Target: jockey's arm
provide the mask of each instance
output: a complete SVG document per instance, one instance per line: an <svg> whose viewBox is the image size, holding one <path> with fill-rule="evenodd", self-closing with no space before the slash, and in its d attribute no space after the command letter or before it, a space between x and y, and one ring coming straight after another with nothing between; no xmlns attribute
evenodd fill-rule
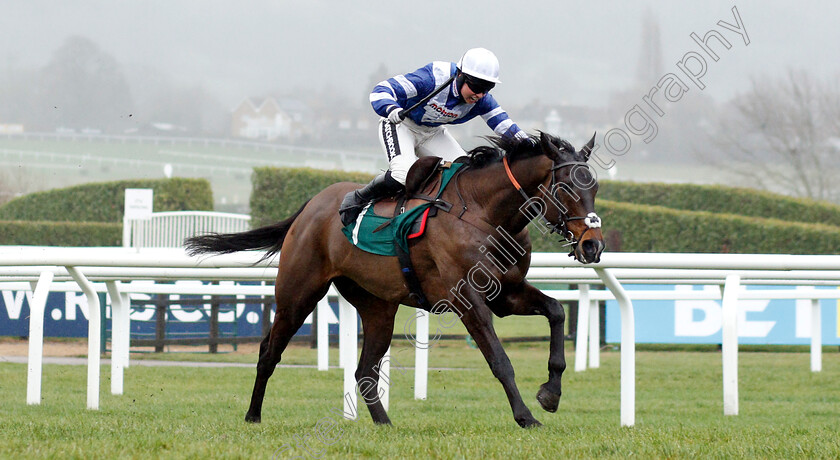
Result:
<svg viewBox="0 0 840 460"><path fill-rule="evenodd" d="M483 97L479 103L479 113L482 118L494 133L505 139L512 139L522 140L528 138L527 133L519 128L517 124L512 121L506 111L502 109L492 95L488 94Z"/></svg>
<svg viewBox="0 0 840 460"><path fill-rule="evenodd" d="M375 112L382 117L387 117L392 110L408 107L412 99L417 100L427 95L435 89L435 81L431 63L413 72L394 76L377 84L373 89L370 95L370 102Z"/></svg>

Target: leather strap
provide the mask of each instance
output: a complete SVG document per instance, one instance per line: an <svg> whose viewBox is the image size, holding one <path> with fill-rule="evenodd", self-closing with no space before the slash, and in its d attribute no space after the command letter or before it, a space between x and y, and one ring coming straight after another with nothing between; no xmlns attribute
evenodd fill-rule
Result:
<svg viewBox="0 0 840 460"><path fill-rule="evenodd" d="M527 203L530 199L530 198L515 178L510 168L507 156L503 156L503 161L504 167L507 175L512 184L515 188L523 197Z"/></svg>
<svg viewBox="0 0 840 460"><path fill-rule="evenodd" d="M509 179L517 190L519 191L523 190L521 186L515 178L510 168L508 160L506 154L503 158L503 162L506 173Z"/></svg>
<svg viewBox="0 0 840 460"><path fill-rule="evenodd" d="M448 212L448 214L452 215L460 220L465 222L471 225L481 231L489 235L491 235L496 232L497 232L496 228L492 226L488 223L482 219L475 213L464 209L458 217L453 214Z"/></svg>
<svg viewBox="0 0 840 460"><path fill-rule="evenodd" d="M421 283L414 269L409 253L403 250L400 244L395 242L395 251L397 255L406 284L409 290L409 297L413 299L423 310L432 311L432 306L423 292ZM405 203L407 197L403 196L398 200L394 215L395 219L399 214Z"/></svg>

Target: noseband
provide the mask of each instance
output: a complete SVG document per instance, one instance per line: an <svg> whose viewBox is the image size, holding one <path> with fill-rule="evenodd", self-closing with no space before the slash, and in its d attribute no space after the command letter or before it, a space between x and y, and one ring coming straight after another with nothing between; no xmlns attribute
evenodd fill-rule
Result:
<svg viewBox="0 0 840 460"><path fill-rule="evenodd" d="M548 220L544 214L537 209L535 210L551 233L557 233L561 235L565 241L563 247L573 247L568 255L576 258L575 252L580 242L589 230L601 227L601 221L595 212L591 212L584 216L569 216L562 206L558 206L560 213L560 218L558 223L553 223ZM556 177L555 172L560 169L569 166L579 165L588 167L587 163L578 161L571 161L573 162L554 163L551 169L551 182L549 190L553 193L556 183ZM531 199L515 178L510 168L506 155L503 159L505 170L509 179L513 185L522 196L529 203ZM568 228L568 222L578 220L583 220L587 227L581 234L579 239L575 237L574 233ZM532 202L532 210L535 205Z"/></svg>

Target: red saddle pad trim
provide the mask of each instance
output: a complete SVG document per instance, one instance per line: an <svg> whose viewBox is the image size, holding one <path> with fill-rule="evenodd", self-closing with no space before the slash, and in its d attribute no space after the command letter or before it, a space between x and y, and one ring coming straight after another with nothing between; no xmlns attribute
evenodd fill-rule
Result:
<svg viewBox="0 0 840 460"><path fill-rule="evenodd" d="M412 239L417 237L422 236L425 230L426 224L431 207L428 207L424 212L421 217L421 221L419 230L415 233L408 235L406 239Z"/></svg>

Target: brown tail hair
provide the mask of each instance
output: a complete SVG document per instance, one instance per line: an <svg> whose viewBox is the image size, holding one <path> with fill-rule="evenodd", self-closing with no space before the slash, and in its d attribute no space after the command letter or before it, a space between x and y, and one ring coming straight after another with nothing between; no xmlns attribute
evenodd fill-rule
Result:
<svg viewBox="0 0 840 460"><path fill-rule="evenodd" d="M271 258L280 251L283 243L290 227L306 206L308 200L297 212L285 220L266 226L244 232L227 234L211 233L191 237L183 241L187 254L194 256L204 254L224 254L255 249L265 249L269 251L259 260L261 261Z"/></svg>

